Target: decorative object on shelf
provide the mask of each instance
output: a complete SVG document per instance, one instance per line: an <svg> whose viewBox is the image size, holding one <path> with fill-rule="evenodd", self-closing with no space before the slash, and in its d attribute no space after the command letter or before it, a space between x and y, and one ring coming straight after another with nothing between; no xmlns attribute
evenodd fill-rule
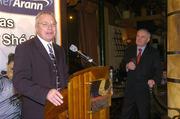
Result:
<svg viewBox="0 0 180 119"><path fill-rule="evenodd" d="M130 18L131 14L130 10L124 10L122 13L123 19L125 19Z"/></svg>
<svg viewBox="0 0 180 119"><path fill-rule="evenodd" d="M141 9L141 16L146 16L147 14L147 10L145 6L142 6Z"/></svg>
<svg viewBox="0 0 180 119"><path fill-rule="evenodd" d="M114 49L115 47L115 53L116 51L115 56L116 57L123 57L124 55L124 51L126 46L125 45L123 42L122 35L122 31L119 29L114 29L114 33L113 37L114 47L115 45Z"/></svg>

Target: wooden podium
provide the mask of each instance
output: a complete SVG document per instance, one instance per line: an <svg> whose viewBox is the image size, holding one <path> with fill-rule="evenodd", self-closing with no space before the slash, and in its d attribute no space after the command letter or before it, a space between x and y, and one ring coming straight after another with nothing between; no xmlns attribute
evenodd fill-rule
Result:
<svg viewBox="0 0 180 119"><path fill-rule="evenodd" d="M49 104L46 105L45 116L46 118L46 116L50 117L49 115L54 113L50 113L54 107L56 118L55 116L54 119L59 119L57 118L64 119L109 119L109 108L111 104L111 82L109 79L109 67L102 67L98 66L100 67L91 67L77 72L70 76L70 79L68 83L68 105L68 110L64 110L64 112L60 111L58 113L58 108L52 105L50 106L48 107ZM67 114L69 115L67 117L66 113ZM47 118L45 119L49 119L51 118ZM49 112L49 114L46 113Z"/></svg>

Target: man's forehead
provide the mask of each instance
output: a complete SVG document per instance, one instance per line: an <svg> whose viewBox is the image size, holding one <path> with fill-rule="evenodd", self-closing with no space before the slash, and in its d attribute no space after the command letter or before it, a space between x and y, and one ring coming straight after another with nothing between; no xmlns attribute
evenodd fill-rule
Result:
<svg viewBox="0 0 180 119"><path fill-rule="evenodd" d="M149 34L147 31L141 30L137 32L137 35L146 36L150 35Z"/></svg>
<svg viewBox="0 0 180 119"><path fill-rule="evenodd" d="M49 21L49 19L47 19L47 17L51 18L52 21L55 22L55 18L52 16L48 14L42 14L39 18L40 21ZM44 18L45 16L46 18Z"/></svg>
<svg viewBox="0 0 180 119"><path fill-rule="evenodd" d="M143 33L148 34L148 32L144 30L139 30L138 33Z"/></svg>

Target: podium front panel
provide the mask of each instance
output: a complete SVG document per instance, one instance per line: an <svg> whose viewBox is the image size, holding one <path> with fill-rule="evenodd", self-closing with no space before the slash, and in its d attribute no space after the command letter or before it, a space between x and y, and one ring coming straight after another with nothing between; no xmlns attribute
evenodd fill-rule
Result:
<svg viewBox="0 0 180 119"><path fill-rule="evenodd" d="M97 95L94 99L94 94L92 97L92 86L100 81L98 86L96 87L103 87L106 81L104 80L109 80L109 68L107 67L93 67L78 72L72 75L68 84L68 102L69 108L68 106L69 118L72 119L109 119L109 108L111 99L111 95L108 94L110 93L105 93L106 90L99 90L102 88L98 88L98 89ZM94 104L100 104L100 108L95 108L96 106L92 108L93 103ZM99 101L101 103L95 103ZM106 101L108 102L103 102L101 101Z"/></svg>

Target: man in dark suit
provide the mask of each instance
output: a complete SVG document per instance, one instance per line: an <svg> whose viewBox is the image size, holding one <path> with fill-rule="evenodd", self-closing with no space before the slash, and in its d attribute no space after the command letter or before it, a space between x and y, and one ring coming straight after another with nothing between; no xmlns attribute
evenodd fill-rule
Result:
<svg viewBox="0 0 180 119"><path fill-rule="evenodd" d="M44 119L44 107L46 100L50 101L52 103L56 106L60 106L63 102L63 97L60 92L63 88L67 86L68 70L65 59L65 54L63 48L59 46L53 42L55 38L56 32L56 21L53 13L43 11L39 13L36 17L35 25L36 33L35 37L17 46L15 52L14 74L14 78L13 80L14 86L18 92L22 95L22 119Z"/></svg>
<svg viewBox="0 0 180 119"><path fill-rule="evenodd" d="M126 87L124 97L124 102L122 112L122 116L121 114L122 119L134 119L136 114L135 115L136 111L138 115L138 119L149 119L150 117L150 96L149 89L153 87L159 80L161 76L161 70L160 59L158 51L150 46L148 43L150 40L150 33L145 29L141 29L137 31L136 41L136 45L133 45L127 48L125 52L124 61L126 65L127 77Z"/></svg>

